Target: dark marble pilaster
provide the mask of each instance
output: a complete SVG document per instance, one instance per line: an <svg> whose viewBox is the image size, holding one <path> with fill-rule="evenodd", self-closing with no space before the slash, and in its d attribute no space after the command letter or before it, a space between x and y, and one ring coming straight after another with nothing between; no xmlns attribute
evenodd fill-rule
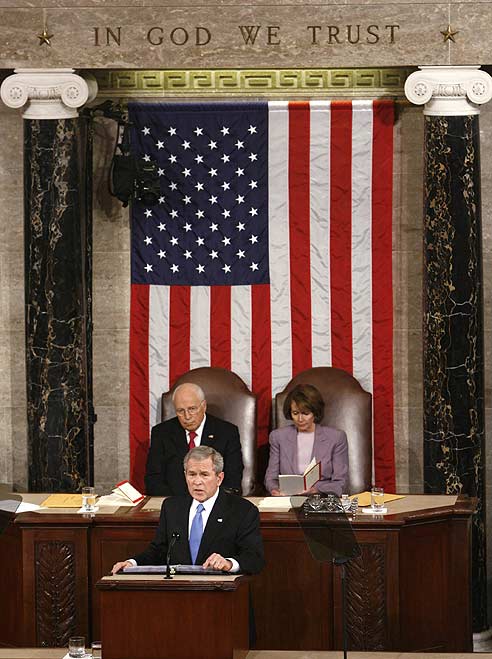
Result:
<svg viewBox="0 0 492 659"><path fill-rule="evenodd" d="M90 382L88 368L90 352L90 301L87 285L88 245L90 241L86 219L85 147L80 118L50 120L30 120L25 122L25 247L26 345L29 482L31 491L76 491L93 479L89 456L91 426L89 416Z"/></svg>
<svg viewBox="0 0 492 659"><path fill-rule="evenodd" d="M473 520L473 615L475 632L487 628L484 466L484 386L483 325L479 133L479 120L476 114L472 116L427 116L425 120L424 279L423 308L424 362L424 478L426 491L436 493L465 493L478 498L478 508Z"/></svg>

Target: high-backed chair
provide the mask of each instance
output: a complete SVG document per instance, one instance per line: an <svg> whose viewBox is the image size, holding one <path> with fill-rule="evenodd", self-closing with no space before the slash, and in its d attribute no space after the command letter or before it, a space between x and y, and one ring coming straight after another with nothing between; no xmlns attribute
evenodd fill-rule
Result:
<svg viewBox="0 0 492 659"><path fill-rule="evenodd" d="M239 429L244 467L242 482L242 496L248 496L253 492L255 484L256 448L256 395L251 392L241 378L234 373L226 369L214 367L202 367L188 371L176 380L171 390L162 394L162 421L168 419L176 415L172 401L172 393L178 385L187 382L198 384L205 392L207 403L207 409L211 414L236 425Z"/></svg>
<svg viewBox="0 0 492 659"><path fill-rule="evenodd" d="M291 420L286 419L283 413L283 405L288 392L299 384L311 384L319 390L325 403L324 416L321 424L344 430L347 434L349 458L349 492L354 493L370 489L372 478L372 395L363 389L358 381L345 371L332 367L314 367L298 374L290 381L283 391L275 396L273 427L277 428L292 424Z"/></svg>

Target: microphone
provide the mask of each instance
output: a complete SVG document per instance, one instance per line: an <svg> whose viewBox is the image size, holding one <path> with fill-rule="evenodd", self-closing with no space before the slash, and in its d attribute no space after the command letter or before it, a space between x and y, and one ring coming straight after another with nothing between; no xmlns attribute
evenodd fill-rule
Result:
<svg viewBox="0 0 492 659"><path fill-rule="evenodd" d="M170 540L166 558L166 574L165 579L172 579L170 565L171 553L175 543L179 540L180 536L180 532L173 532L171 536L171 540Z"/></svg>

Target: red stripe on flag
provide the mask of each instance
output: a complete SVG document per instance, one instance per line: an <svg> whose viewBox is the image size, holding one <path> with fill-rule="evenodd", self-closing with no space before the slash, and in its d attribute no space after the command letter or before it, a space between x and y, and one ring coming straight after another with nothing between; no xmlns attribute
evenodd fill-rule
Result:
<svg viewBox="0 0 492 659"><path fill-rule="evenodd" d="M169 385L171 388L177 378L190 369L190 322L191 290L189 286L170 286L170 300L169 305L170 309L169 320Z"/></svg>
<svg viewBox="0 0 492 659"><path fill-rule="evenodd" d="M252 390L257 394L257 445L260 446L267 443L270 423L270 416L272 397L272 385L271 326L270 291L269 285L253 285L251 291L252 338L251 349L252 375Z"/></svg>
<svg viewBox="0 0 492 659"><path fill-rule="evenodd" d="M290 102L289 107L289 228L290 252L290 279L292 342L292 371L294 375L312 366L311 301L310 258L310 104L306 102Z"/></svg>
<svg viewBox="0 0 492 659"><path fill-rule="evenodd" d="M130 481L139 491L144 491L144 477L149 440L149 357L148 353L149 311L149 285L131 285L130 319L130 450Z"/></svg>
<svg viewBox="0 0 492 659"><path fill-rule="evenodd" d="M231 368L231 286L211 286L210 319L210 358L212 367L221 367L227 369Z"/></svg>
<svg viewBox="0 0 492 659"><path fill-rule="evenodd" d="M331 110L330 195L331 214L330 227L330 254L332 354L332 365L351 373L353 372L352 325L352 260L351 256L352 186L351 166L352 162L352 104L348 101L332 102Z"/></svg>
<svg viewBox="0 0 492 659"><path fill-rule="evenodd" d="M395 491L395 471L393 409L393 340L392 255L392 180L394 106L392 102L378 101L374 103L373 137L372 208L372 268L373 290L372 298L373 332L373 409L375 482L389 491Z"/></svg>

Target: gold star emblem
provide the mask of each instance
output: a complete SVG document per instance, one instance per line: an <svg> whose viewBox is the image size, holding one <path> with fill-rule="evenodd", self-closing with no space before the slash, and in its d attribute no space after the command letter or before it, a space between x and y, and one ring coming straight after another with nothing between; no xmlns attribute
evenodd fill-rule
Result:
<svg viewBox="0 0 492 659"><path fill-rule="evenodd" d="M444 31L440 31L440 32L443 36L443 42L449 41L455 42L454 36L459 32L458 30L454 31L452 29L450 25L448 23L448 28Z"/></svg>
<svg viewBox="0 0 492 659"><path fill-rule="evenodd" d="M53 38L53 34L49 34L46 27L45 26L42 33L37 35L37 37L40 41L39 44L40 46L46 44L51 47L51 41L49 41Z"/></svg>

